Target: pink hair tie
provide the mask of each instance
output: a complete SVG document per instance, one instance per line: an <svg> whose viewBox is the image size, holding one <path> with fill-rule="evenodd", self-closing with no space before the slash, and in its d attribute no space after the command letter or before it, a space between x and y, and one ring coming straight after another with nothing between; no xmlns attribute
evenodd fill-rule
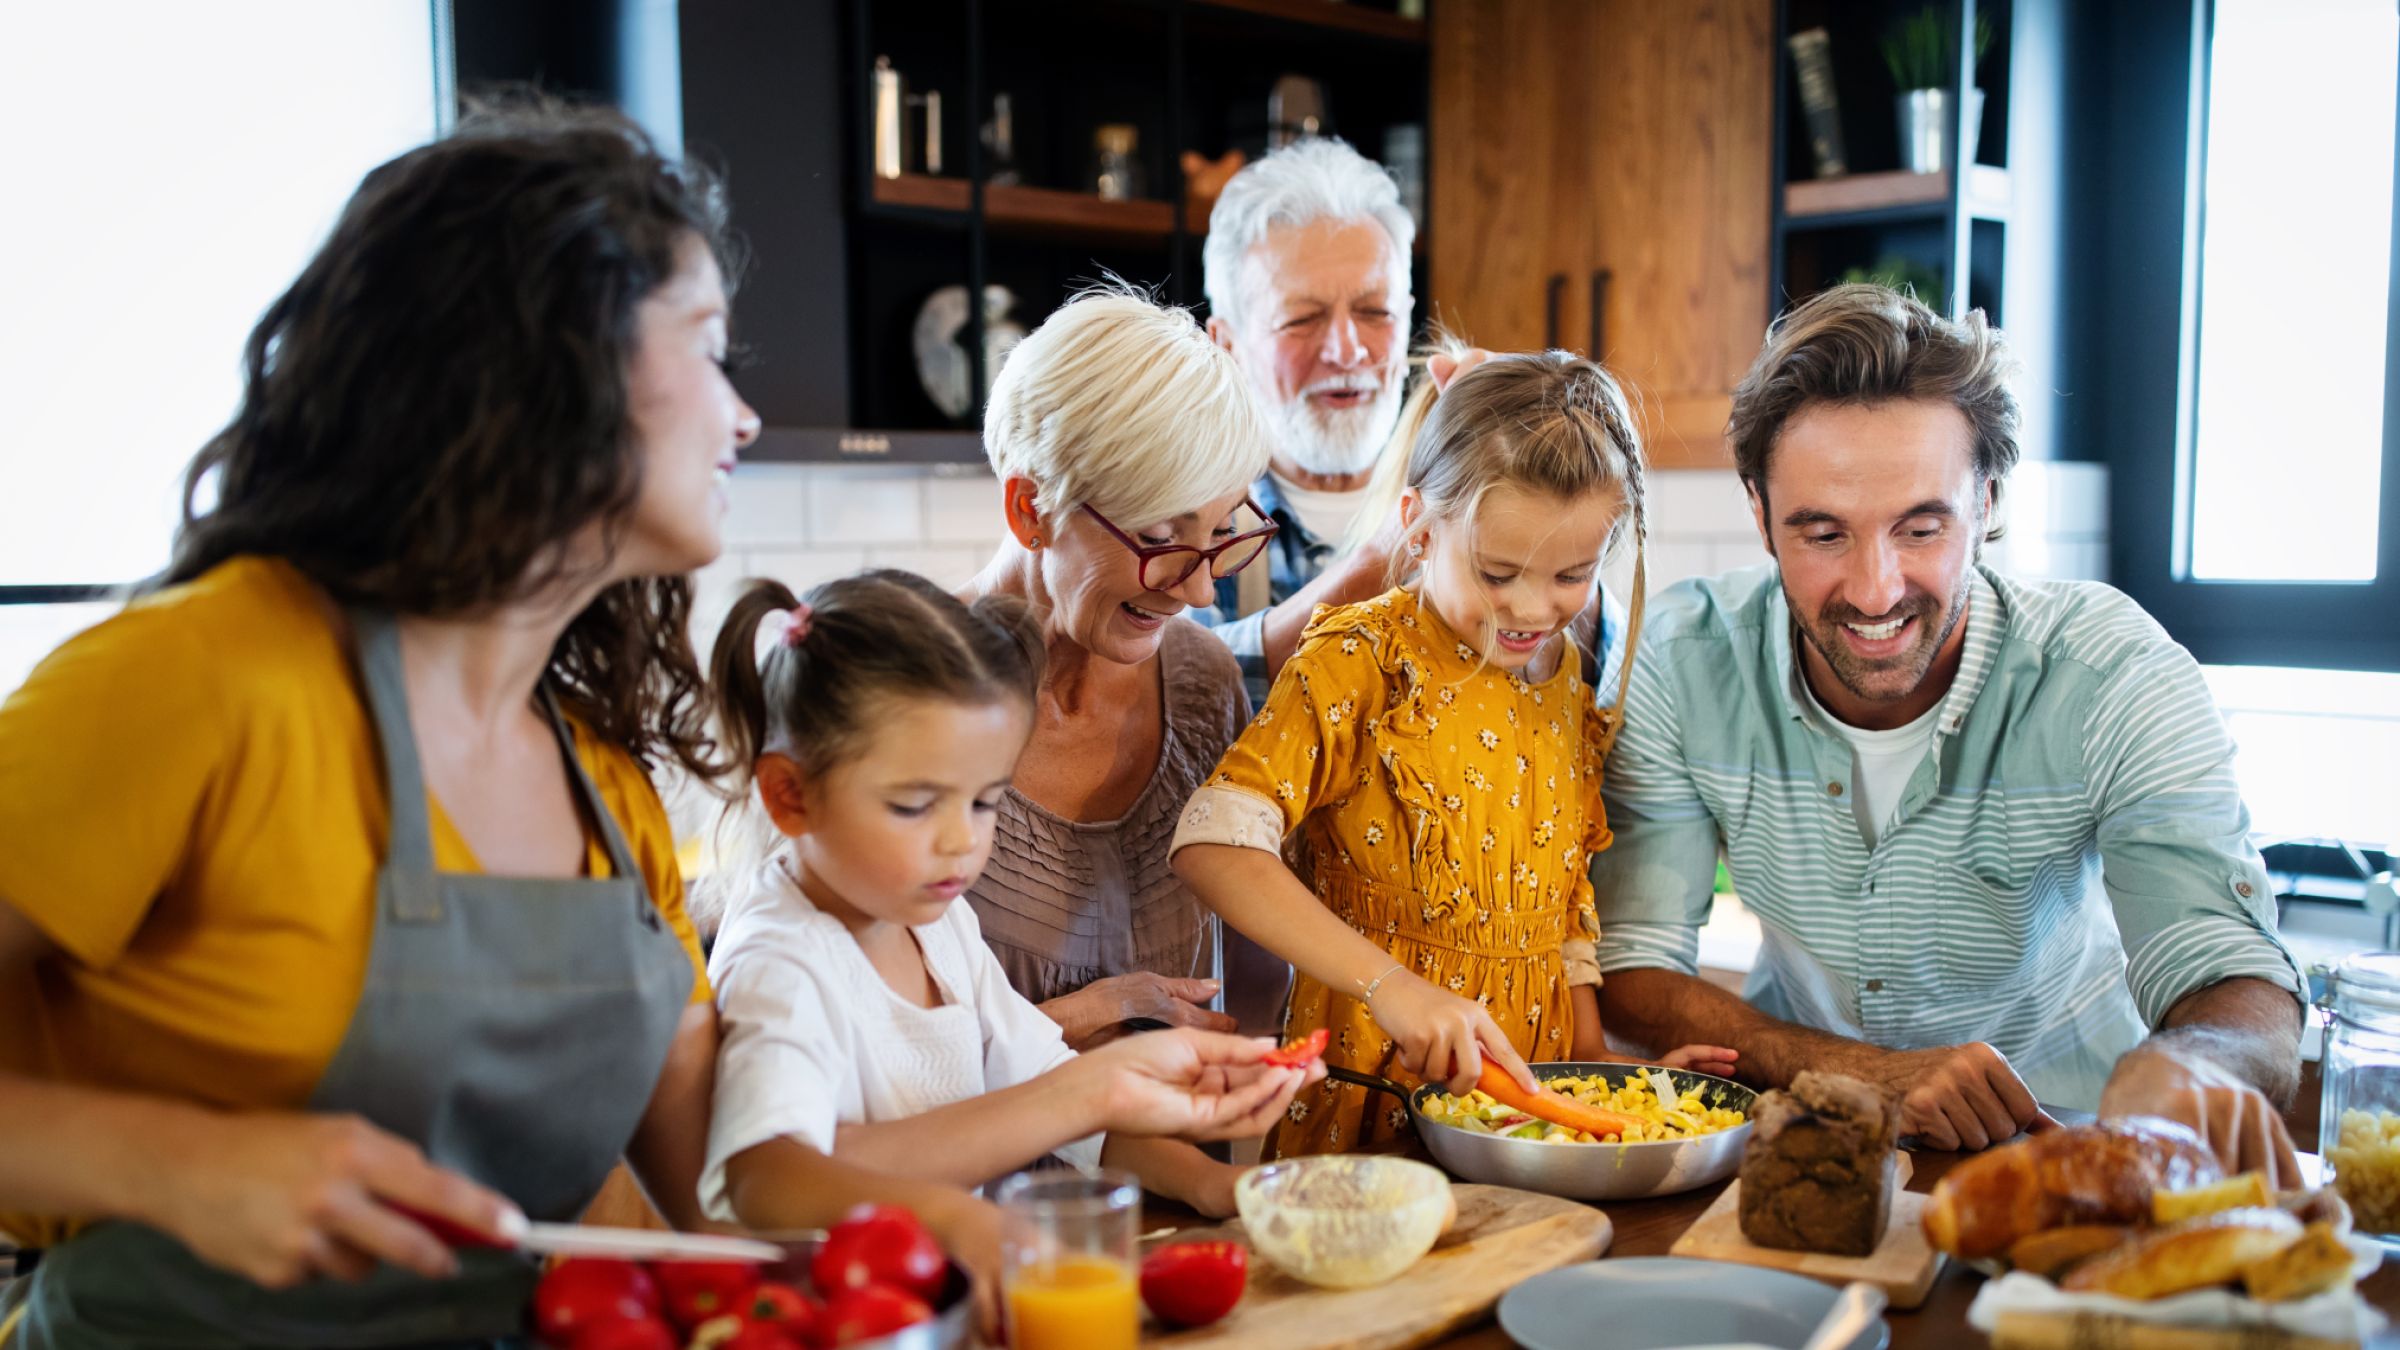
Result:
<svg viewBox="0 0 2400 1350"><path fill-rule="evenodd" d="M805 640L810 630L813 611L804 601L789 609L772 611L762 616L756 636L755 651L757 661L762 664L777 647L797 647Z"/></svg>

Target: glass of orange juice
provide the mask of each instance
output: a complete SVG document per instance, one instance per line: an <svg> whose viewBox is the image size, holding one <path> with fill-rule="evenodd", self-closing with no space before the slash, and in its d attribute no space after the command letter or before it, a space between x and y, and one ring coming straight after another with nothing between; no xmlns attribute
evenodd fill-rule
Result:
<svg viewBox="0 0 2400 1350"><path fill-rule="evenodd" d="M1012 1350L1136 1350L1140 1324L1135 1252L1140 1220L1140 1187L1131 1175L1121 1172L1042 1171L1018 1174L1004 1182L997 1196L1008 1220L1004 1240L1004 1290Z"/></svg>

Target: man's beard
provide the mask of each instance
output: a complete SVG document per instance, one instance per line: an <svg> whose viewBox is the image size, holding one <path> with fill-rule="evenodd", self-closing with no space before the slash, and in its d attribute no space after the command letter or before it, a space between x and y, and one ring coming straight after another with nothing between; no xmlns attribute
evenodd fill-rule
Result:
<svg viewBox="0 0 2400 1350"><path fill-rule="evenodd" d="M1320 381L1273 407L1280 449L1303 470L1312 474L1339 477L1368 473L1377 463L1396 425L1402 408L1403 383L1398 370ZM1308 393L1334 388L1358 387L1371 379L1376 389L1363 403L1348 409L1320 409L1309 401Z"/></svg>
<svg viewBox="0 0 2400 1350"><path fill-rule="evenodd" d="M1917 690L1963 616L1969 594L1971 573L1962 573L1946 608L1929 593L1913 589L1900 606L1878 618L1877 623L1903 617L1916 619L1917 641L1893 656L1872 660L1859 657L1839 631L1845 622L1866 622L1870 617L1841 602L1830 602L1813 620L1799 625L1805 641L1818 652L1839 682L1853 695L1869 702L1891 702L1906 698Z"/></svg>

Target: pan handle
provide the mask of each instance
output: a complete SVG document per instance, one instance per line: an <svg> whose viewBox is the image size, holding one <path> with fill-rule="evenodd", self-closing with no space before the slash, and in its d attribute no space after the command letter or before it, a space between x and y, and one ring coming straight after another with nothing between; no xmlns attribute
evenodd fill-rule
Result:
<svg viewBox="0 0 2400 1350"><path fill-rule="evenodd" d="M1326 1076L1331 1079L1395 1096L1405 1102L1411 1100L1412 1092L1393 1081L1379 1076L1328 1063L1326 1067Z"/></svg>

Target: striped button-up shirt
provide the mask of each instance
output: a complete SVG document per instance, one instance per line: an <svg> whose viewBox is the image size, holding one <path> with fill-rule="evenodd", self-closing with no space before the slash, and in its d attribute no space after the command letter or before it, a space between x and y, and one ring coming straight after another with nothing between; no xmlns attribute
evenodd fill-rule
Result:
<svg viewBox="0 0 2400 1350"><path fill-rule="evenodd" d="M1670 587L1653 605L1604 792L1616 843L1594 861L1603 971L1654 966L1693 972L1720 846L1743 904L1760 921L1764 940L1744 995L1769 1015L1897 1049L1985 1041L2003 1053L2041 1101L2091 1110L2113 1065L2184 995L2227 977L2248 976L2298 991L2297 966L2277 935L2273 896L2232 771L2233 745L2193 659L2133 602L2098 582L2027 582L1975 570L1961 668L1937 710L1935 732L1876 848L1866 846L1851 805L1853 753L1801 689L1792 618L1772 564Z"/></svg>
<svg viewBox="0 0 2400 1350"><path fill-rule="evenodd" d="M1337 555L1339 541L1325 541L1310 533L1279 493L1273 474L1262 474L1253 486L1252 497L1279 528L1262 557L1250 565L1269 567L1269 604L1283 604L1322 573ZM1264 707L1270 686L1263 636L1264 609L1243 617L1239 610L1239 576L1219 579L1216 588L1216 606L1213 611L1194 611L1193 617L1211 628L1235 655L1254 709ZM1603 590L1599 639L1595 650L1586 650L1584 675L1603 705L1615 700L1627 613L1614 596Z"/></svg>

